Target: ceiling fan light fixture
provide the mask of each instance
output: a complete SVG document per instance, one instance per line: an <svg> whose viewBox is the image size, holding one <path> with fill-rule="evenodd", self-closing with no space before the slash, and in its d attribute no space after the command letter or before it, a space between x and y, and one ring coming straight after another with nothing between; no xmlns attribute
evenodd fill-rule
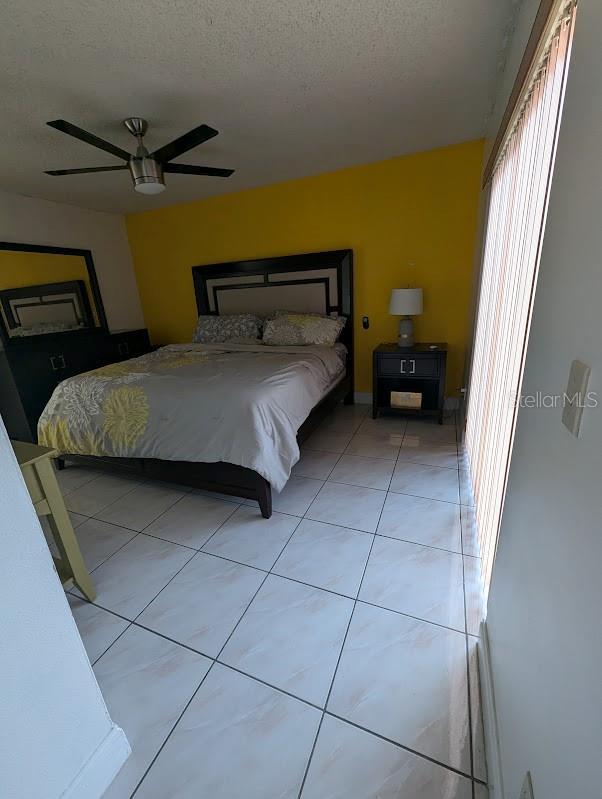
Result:
<svg viewBox="0 0 602 799"><path fill-rule="evenodd" d="M156 179L141 179L134 183L134 189L138 192L145 195L155 195L164 191L166 187L164 183Z"/></svg>
<svg viewBox="0 0 602 799"><path fill-rule="evenodd" d="M166 189L164 181L162 166L153 157L132 157L129 162L129 167L135 190L140 193L147 195L159 194Z"/></svg>

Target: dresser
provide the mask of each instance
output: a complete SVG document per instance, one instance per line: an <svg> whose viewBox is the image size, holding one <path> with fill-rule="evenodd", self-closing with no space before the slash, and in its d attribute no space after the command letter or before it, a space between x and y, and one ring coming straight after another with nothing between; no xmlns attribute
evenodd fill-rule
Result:
<svg viewBox="0 0 602 799"><path fill-rule="evenodd" d="M111 363L140 355L150 350L148 331L143 329L109 332L101 327L5 340L0 351L0 412L10 437L22 441L37 443L37 422L54 389L61 381L78 374Z"/></svg>
<svg viewBox="0 0 602 799"><path fill-rule="evenodd" d="M447 348L446 343L417 343L413 347L401 348L395 343L382 343L373 352L373 408L372 415L375 419L381 411L436 416L441 425L443 418ZM413 409L392 407L392 392L421 394L421 403L419 408Z"/></svg>

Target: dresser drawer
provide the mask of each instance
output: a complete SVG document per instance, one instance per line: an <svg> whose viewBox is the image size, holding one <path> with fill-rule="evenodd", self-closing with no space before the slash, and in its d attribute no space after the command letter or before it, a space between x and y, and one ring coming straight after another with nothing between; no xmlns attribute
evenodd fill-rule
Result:
<svg viewBox="0 0 602 799"><path fill-rule="evenodd" d="M395 355L382 357L378 358L378 374L382 376L396 376L403 375L409 377L435 378L439 377L440 371L440 363L438 357L428 356L423 357L414 355L402 356Z"/></svg>
<svg viewBox="0 0 602 799"><path fill-rule="evenodd" d="M150 351L150 345L148 331L145 329L125 331L119 333L111 333L108 338L107 345L106 360L110 363L135 357L145 354Z"/></svg>

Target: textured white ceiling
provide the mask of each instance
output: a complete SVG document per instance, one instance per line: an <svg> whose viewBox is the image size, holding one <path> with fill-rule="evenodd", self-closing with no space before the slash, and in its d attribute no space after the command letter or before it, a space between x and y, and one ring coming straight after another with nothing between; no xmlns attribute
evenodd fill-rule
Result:
<svg viewBox="0 0 602 799"><path fill-rule="evenodd" d="M18 4L1 0L4 10L0 34L0 186L6 190L108 211L131 212L316 173L479 137L483 134L515 0L93 0L24 0ZM111 156L45 126L45 121L62 117L131 151L136 143L120 122L133 114L147 118L151 126L146 142L151 150L203 122L219 129L220 135L177 160L181 162L235 168L237 173L229 179L169 175L167 191L155 198L135 194L127 172L63 177L44 176L43 170L119 163Z"/></svg>

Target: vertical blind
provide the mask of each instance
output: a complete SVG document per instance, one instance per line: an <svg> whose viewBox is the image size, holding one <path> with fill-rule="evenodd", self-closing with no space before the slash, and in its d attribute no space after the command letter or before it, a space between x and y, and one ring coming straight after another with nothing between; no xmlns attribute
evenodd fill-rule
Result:
<svg viewBox="0 0 602 799"><path fill-rule="evenodd" d="M485 597L488 592L502 511L533 301L569 57L576 2L557 3L513 115L492 171L469 390L465 440L475 504L476 525L482 561L481 574Z"/></svg>

